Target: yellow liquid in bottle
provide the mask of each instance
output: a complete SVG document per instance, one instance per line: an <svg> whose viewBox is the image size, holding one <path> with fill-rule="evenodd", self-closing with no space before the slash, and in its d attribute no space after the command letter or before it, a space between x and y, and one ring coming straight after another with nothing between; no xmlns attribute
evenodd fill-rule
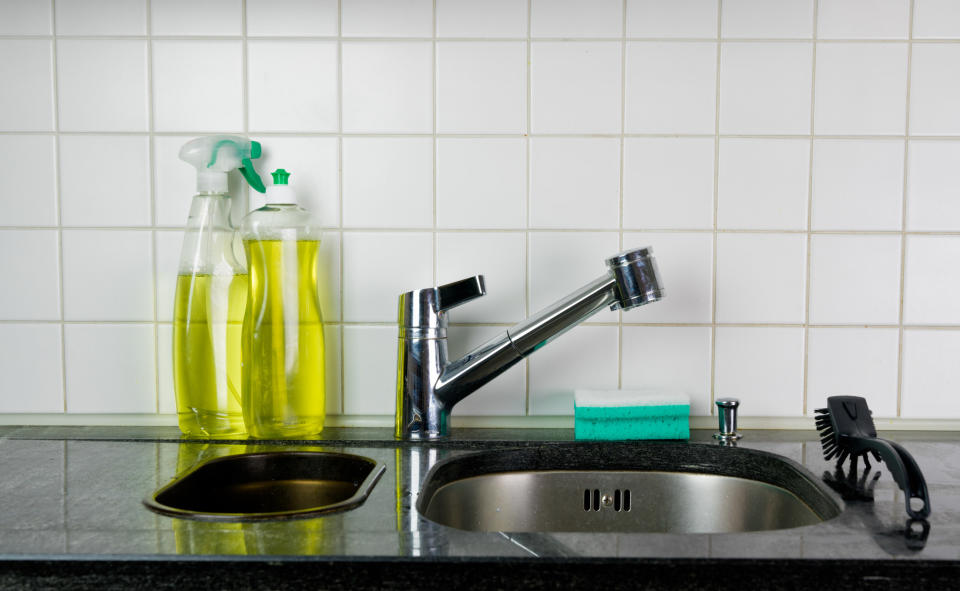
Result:
<svg viewBox="0 0 960 591"><path fill-rule="evenodd" d="M250 289L243 328L242 377L244 399L243 414L250 435L261 438L287 438L314 435L322 430L325 417L325 379L323 326L317 291L317 265L319 241L248 240L244 242L249 268Z"/></svg>
<svg viewBox="0 0 960 591"><path fill-rule="evenodd" d="M241 404L241 348L242 326L247 288L247 275L198 275L178 275L176 289L173 335L174 349L174 373L179 425L183 434L203 436L225 436L245 433Z"/></svg>

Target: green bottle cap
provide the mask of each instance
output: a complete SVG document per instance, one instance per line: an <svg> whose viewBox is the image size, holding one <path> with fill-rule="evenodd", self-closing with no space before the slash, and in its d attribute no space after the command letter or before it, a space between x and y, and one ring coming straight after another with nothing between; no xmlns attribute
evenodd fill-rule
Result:
<svg viewBox="0 0 960 591"><path fill-rule="evenodd" d="M287 185L290 174L284 169L280 168L275 171L271 174L273 178L274 185Z"/></svg>

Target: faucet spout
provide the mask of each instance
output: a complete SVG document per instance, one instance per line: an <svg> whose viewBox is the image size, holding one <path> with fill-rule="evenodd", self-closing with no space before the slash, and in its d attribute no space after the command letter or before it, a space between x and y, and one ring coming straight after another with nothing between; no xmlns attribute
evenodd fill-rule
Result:
<svg viewBox="0 0 960 591"><path fill-rule="evenodd" d="M450 411L455 404L529 355L604 308L629 309L663 298L663 290L651 249L643 248L623 252L607 260L607 273L483 344L456 361L447 363L446 337L447 319L441 309L435 319L429 318L433 331L424 334L420 329L403 325L404 311L409 304L411 294L423 294L423 289L401 295L401 336L398 365L396 438L414 439L443 437L447 435ZM434 342L420 342L428 339L412 339L409 335L432 337ZM418 318L430 317L421 313ZM450 289L443 286L436 290Z"/></svg>
<svg viewBox="0 0 960 591"><path fill-rule="evenodd" d="M449 408L532 353L602 309L613 305L616 300L616 282L611 275L607 274L500 334L448 365L441 373L435 385L435 394L444 405Z"/></svg>

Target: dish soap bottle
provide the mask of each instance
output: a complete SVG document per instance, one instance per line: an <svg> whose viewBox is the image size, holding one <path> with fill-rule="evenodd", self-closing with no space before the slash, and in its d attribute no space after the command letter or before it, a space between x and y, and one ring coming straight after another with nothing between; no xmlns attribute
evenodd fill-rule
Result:
<svg viewBox="0 0 960 591"><path fill-rule="evenodd" d="M267 189L265 206L245 216L240 229L249 269L247 304L243 325L242 373L243 418L250 435L260 438L287 438L314 435L322 430L325 417L325 378L323 325L317 287L320 232L307 211L297 205L293 190L288 184L289 173L281 168L272 173L274 184Z"/></svg>
<svg viewBox="0 0 960 591"><path fill-rule="evenodd" d="M173 335L173 365L179 427L185 435L211 437L245 434L241 406L241 334L247 286L247 272L234 253L235 230L230 221L231 200L228 191L228 172L236 168L256 191L264 192L264 187L250 160L260 157L261 149L258 143L238 136L217 135L194 139L183 146L178 156L197 168L197 193L193 198L185 232L176 284Z"/></svg>

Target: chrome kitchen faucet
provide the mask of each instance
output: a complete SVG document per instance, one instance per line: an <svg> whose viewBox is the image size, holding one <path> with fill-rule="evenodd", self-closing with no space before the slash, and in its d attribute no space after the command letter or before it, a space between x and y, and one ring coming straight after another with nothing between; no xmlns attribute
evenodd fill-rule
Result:
<svg viewBox="0 0 960 591"><path fill-rule="evenodd" d="M650 247L624 251L606 260L608 270L604 275L478 347L458 360L448 363L447 342L448 310L485 294L484 277L479 275L445 285L406 292L399 297L399 339L395 433L397 439L434 439L448 436L450 411L455 404L558 336L604 308L628 310L661 299L664 292Z"/></svg>

